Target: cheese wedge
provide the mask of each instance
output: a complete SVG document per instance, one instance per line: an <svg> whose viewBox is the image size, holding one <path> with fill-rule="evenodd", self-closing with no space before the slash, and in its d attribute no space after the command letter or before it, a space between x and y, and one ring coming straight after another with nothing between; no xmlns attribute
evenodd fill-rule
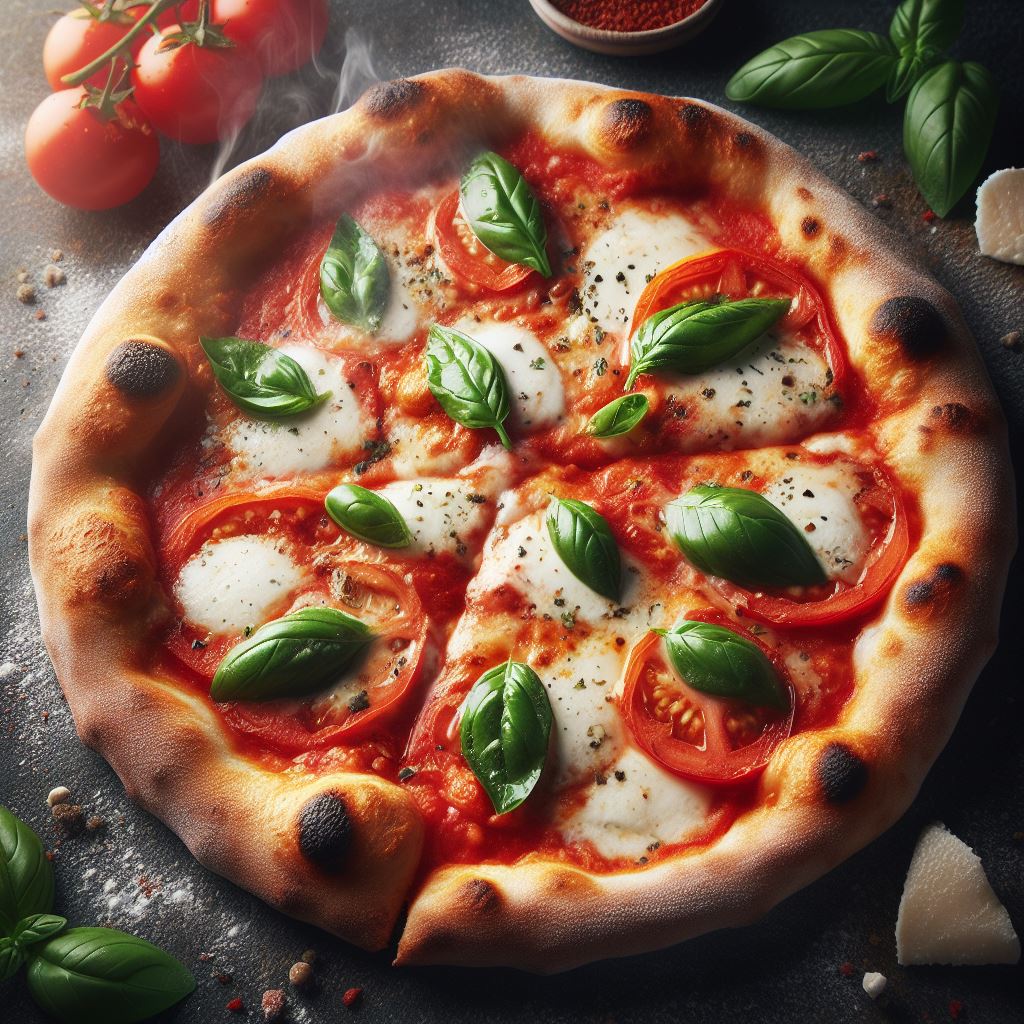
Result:
<svg viewBox="0 0 1024 1024"><path fill-rule="evenodd" d="M1024 169L1011 168L995 172L981 184L977 193L976 230L981 254L1003 261L1024 265Z"/></svg>
<svg viewBox="0 0 1024 1024"><path fill-rule="evenodd" d="M900 965L941 964L959 965L1012 964L1020 960L1021 947L1008 913L991 888L979 858L968 846L938 822L924 828L913 855L900 904L896 926L897 957Z"/></svg>

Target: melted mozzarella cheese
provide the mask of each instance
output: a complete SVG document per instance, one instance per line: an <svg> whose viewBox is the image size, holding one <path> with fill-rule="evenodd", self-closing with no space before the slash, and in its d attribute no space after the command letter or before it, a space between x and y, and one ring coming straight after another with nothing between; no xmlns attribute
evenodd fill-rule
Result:
<svg viewBox="0 0 1024 1024"><path fill-rule="evenodd" d="M705 788L680 779L661 768L636 749L629 747L587 791L585 802L562 820L560 830L569 842L591 842L601 856L640 858L657 845L682 841L705 823L710 805L710 792Z"/></svg>
<svg viewBox="0 0 1024 1024"><path fill-rule="evenodd" d="M762 494L785 514L803 534L829 577L855 583L860 576L869 547L869 537L854 500L862 485L849 463L838 461L831 464L793 463L782 476L770 482Z"/></svg>
<svg viewBox="0 0 1024 1024"><path fill-rule="evenodd" d="M621 335L628 332L636 302L648 282L655 274L681 259L707 251L713 247L694 225L676 212L660 212L637 205L628 205L618 212L607 228L591 240L582 256L584 275L582 294L583 309L586 316L607 331Z"/></svg>
<svg viewBox="0 0 1024 1024"><path fill-rule="evenodd" d="M281 547L280 543L268 538L249 536L237 536L208 542L182 567L174 591L188 622L217 634L230 634L263 623L301 584L307 574Z"/></svg>
<svg viewBox="0 0 1024 1024"><path fill-rule="evenodd" d="M470 484L453 479L427 478L413 481L396 481L380 489L379 493L388 498L403 516L414 541L407 552L420 554L425 553L448 552L463 556L469 552L467 541L484 528L488 518L484 495L478 494Z"/></svg>
<svg viewBox="0 0 1024 1024"><path fill-rule="evenodd" d="M317 393L331 392L330 397L308 413L278 421L267 421L246 417L233 421L225 432L225 443L235 454L234 465L250 476L275 477L326 468L339 459L360 450L362 438L372 431L373 424L364 412L356 394L346 381L344 361L317 349L306 346L284 346L281 351L295 360L306 371Z"/></svg>
<svg viewBox="0 0 1024 1024"><path fill-rule="evenodd" d="M480 323L465 319L457 325L457 329L468 335L491 352L499 362L507 380L511 406L512 424L526 433L549 427L565 417L565 397L560 371L544 346L529 330L512 323L487 321Z"/></svg>
<svg viewBox="0 0 1024 1024"><path fill-rule="evenodd" d="M447 428L443 433L416 421L394 418L388 429L388 438L391 448L390 460L393 471L399 478L413 478L426 475L442 475L456 472L466 463L462 453L454 444L446 443L450 432Z"/></svg>
<svg viewBox="0 0 1024 1024"><path fill-rule="evenodd" d="M726 450L739 447L754 447L787 441L814 430L835 411L833 404L825 399L828 366L820 354L797 339L781 333L772 333L740 356L703 373L691 376L660 372L657 377L678 407L685 407L687 430L680 435L680 447L686 450L702 450L712 447Z"/></svg>

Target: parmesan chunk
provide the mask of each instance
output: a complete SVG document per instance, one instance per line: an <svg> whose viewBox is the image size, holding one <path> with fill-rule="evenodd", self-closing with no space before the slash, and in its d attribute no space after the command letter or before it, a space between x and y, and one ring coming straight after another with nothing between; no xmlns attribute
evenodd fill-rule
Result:
<svg viewBox="0 0 1024 1024"><path fill-rule="evenodd" d="M862 986L866 994L872 999L877 999L884 991L887 984L887 980L886 976L878 972L866 972L863 978Z"/></svg>
<svg viewBox="0 0 1024 1024"><path fill-rule="evenodd" d="M1012 168L998 171L989 176L977 190L977 204L976 229L981 254L1003 261L1018 264L1024 264L1024 169Z"/></svg>
<svg viewBox="0 0 1024 1024"><path fill-rule="evenodd" d="M925 827L914 851L900 904L896 926L897 957L901 965L929 964L974 965L1018 962L1021 952L1020 943L1008 914L990 886L979 857L963 842L938 822Z"/></svg>

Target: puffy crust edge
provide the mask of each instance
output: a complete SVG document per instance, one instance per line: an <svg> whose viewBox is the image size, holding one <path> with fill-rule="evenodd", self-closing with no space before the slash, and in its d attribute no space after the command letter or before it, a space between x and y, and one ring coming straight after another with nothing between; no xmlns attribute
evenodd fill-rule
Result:
<svg viewBox="0 0 1024 1024"><path fill-rule="evenodd" d="M976 350L951 298L922 272L893 236L791 149L751 124L707 103L630 93L581 83L445 71L375 87L352 111L306 126L222 179L170 225L101 307L72 358L36 441L30 504L30 554L46 642L83 738L110 760L134 798L178 833L200 861L281 909L367 947L384 944L409 889L422 844L422 823L403 792L379 780L347 774L296 781L259 767L235 752L204 702L140 671L140 638L167 612L155 576L148 526L133 483L183 399L205 385L195 335L227 330L247 273L299 223L337 211L380 174L395 180L455 166L472 144L491 144L529 124L559 145L582 149L622 169L649 169L683 187L706 182L770 212L787 250L801 255L827 286L853 362L887 412L875 429L876 442L920 504L921 540L879 618L856 646L857 692L834 729L796 736L782 747L760 783L765 801L713 845L641 870L599 876L551 862L450 867L434 873L413 900L398 954L398 963L503 963L543 972L666 945L717 927L749 921L865 844L901 815L951 732L974 678L993 649L1000 598L1015 535L1005 428ZM361 839L342 874L309 865L295 832L306 800L339 793ZM139 339L167 352L130 372L106 373L118 345ZM919 298L939 316L916 316L895 300Z"/></svg>

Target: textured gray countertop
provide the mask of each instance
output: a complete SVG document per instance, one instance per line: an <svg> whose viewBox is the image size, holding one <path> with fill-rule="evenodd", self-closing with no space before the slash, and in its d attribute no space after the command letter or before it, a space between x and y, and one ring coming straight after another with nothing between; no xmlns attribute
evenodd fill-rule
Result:
<svg viewBox="0 0 1024 1024"><path fill-rule="evenodd" d="M947 1021L961 1002L961 1019L988 1024L1024 1020L1024 979L1020 968L898 968L892 926L917 831L929 820L941 819L979 852L1019 931L1024 927L1024 746L1021 741L1022 587L1018 572L1011 580L999 651L978 682L956 733L903 821L871 846L749 928L715 934L665 952L541 979L506 971L393 970L389 954L367 955L276 913L198 866L172 834L128 802L118 781L99 756L81 747L39 638L24 537L31 440L72 348L103 297L166 222L202 189L218 164L216 147L186 149L166 143L158 178L142 197L120 211L86 215L62 208L37 190L24 168L21 138L28 115L47 92L39 57L54 0L9 0L0 27L0 240L0 367L4 425L0 439L0 609L0 799L35 826L55 853L59 910L77 924L110 924L158 942L188 964L198 979L198 992L161 1019L187 1024L233 1019L225 1004L239 996L255 1021L263 989L285 985L288 967L307 947L318 951L315 988L290 1000L290 1021L315 1023L345 1020L349 1012L366 1021L568 1021L601 1022ZM280 83L228 163L266 147L287 127L328 112L346 49L344 102L370 81L456 64L491 73L520 72L575 78L725 102L723 88L731 70L758 49L797 31L843 25L884 31L895 2L732 0L707 33L679 51L623 61L575 50L544 28L523 0L332 1L332 25L321 66ZM881 192L893 205L877 213L913 244L923 261L957 297L982 349L1010 421L1019 466L1024 448L1024 355L1003 349L999 337L1024 327L1024 269L994 263L977 255L970 201L951 220L928 226L901 155L898 110L874 101L849 110L798 114L740 110L800 150L867 206ZM999 126L985 171L1024 162L1023 6L1019 0L973 0L958 52L988 64L1002 89ZM61 843L49 818L45 794L60 783L106 825L96 833ZM0 1023L42 1022L20 980L0 987ZM885 999L873 1004L860 989L864 970L880 970L891 979ZM63 250L67 284L47 290L41 274L53 248ZM20 269L27 269L40 294L36 306L24 306L14 298ZM353 985L365 989L361 1007L348 1012L339 997ZM879 162L859 163L856 155L877 149Z"/></svg>

